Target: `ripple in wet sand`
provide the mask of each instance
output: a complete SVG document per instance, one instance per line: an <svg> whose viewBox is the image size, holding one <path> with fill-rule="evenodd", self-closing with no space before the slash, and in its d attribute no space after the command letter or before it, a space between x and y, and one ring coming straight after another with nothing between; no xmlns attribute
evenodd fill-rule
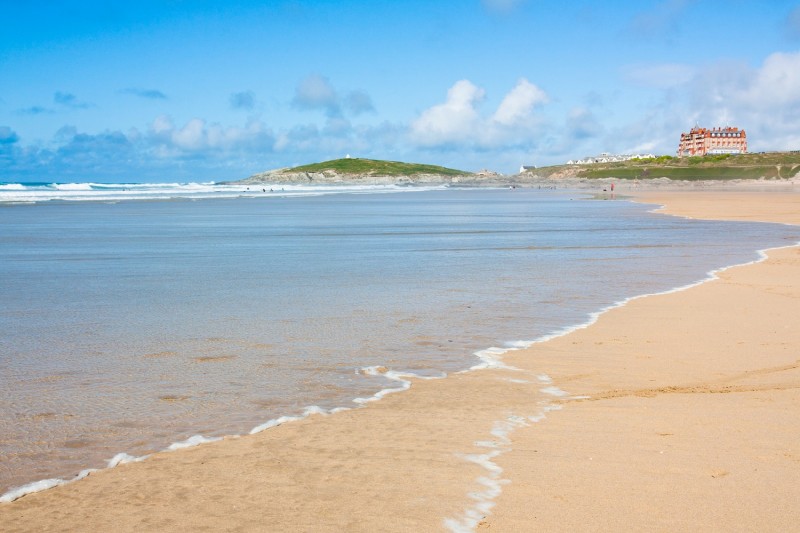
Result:
<svg viewBox="0 0 800 533"><path fill-rule="evenodd" d="M182 395L164 395L159 397L160 400L167 402L175 402L182 401L186 400L190 398L190 396Z"/></svg>
<svg viewBox="0 0 800 533"><path fill-rule="evenodd" d="M233 355L226 355L224 356L201 356L193 358L194 361L199 363L216 362L220 362L232 360L237 357Z"/></svg>

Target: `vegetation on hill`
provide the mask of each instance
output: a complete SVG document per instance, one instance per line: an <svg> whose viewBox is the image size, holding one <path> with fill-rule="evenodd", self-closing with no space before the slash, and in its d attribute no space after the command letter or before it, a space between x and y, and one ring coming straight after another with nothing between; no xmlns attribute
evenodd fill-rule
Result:
<svg viewBox="0 0 800 533"><path fill-rule="evenodd" d="M339 174L365 175L376 176L412 176L424 174L429 174L449 176L466 176L472 173L459 170L433 165L418 164L389 161L354 158L346 158L299 166L284 170L285 173L299 173L303 172L320 173L327 171L333 171Z"/></svg>
<svg viewBox="0 0 800 533"><path fill-rule="evenodd" d="M772 179L784 179L794 177L800 173L800 151L793 152L778 152L731 155L727 154L680 158L668 156L661 156L654 159L633 159L625 162L576 165L562 165L535 169L538 175L548 177L566 176L588 178L645 179L664 177L675 180L722 180L767 178Z"/></svg>

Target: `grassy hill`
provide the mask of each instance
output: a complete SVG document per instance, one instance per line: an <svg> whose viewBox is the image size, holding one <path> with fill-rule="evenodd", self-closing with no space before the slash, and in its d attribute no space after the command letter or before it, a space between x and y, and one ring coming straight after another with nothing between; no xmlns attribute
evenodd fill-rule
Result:
<svg viewBox="0 0 800 533"><path fill-rule="evenodd" d="M472 174L464 171L434 165L430 165L389 161L354 158L346 158L305 165L283 170L287 173L321 173L327 171L333 171L338 174L351 175L386 176L412 176L424 174L450 176L464 176Z"/></svg>
<svg viewBox="0 0 800 533"><path fill-rule="evenodd" d="M679 158L664 156L653 159L635 159L630 161L615 163L602 163L582 165L563 165L539 168L534 171L539 176L556 178L561 177L634 179L648 179L666 177L675 180L722 180L767 178L772 179L784 179L793 177L800 173L800 151L778 152Z"/></svg>

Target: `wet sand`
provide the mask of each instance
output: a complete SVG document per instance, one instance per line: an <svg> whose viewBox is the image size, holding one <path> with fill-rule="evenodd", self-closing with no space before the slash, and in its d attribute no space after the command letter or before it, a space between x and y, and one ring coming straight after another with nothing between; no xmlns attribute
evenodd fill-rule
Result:
<svg viewBox="0 0 800 533"><path fill-rule="evenodd" d="M718 279L684 291L638 299L606 313L592 326L503 357L509 367L457 374L441 380L415 380L410 392L391 394L362 408L285 424L254 435L156 455L147 460L92 474L86 479L0 505L1 531L169 531L198 530L259 531L341 531L530 530L788 531L800 524L800 357L800 248L771 250L767 261L721 271ZM667 212L684 216L800 223L800 194L783 192L658 191L637 191L639 200L667 205Z"/></svg>
<svg viewBox="0 0 800 533"><path fill-rule="evenodd" d="M685 291L640 299L604 314L594 326L506 358L511 365L534 359L548 370L556 383L572 393L590 395L590 400L571 402L542 426L522 429L514 435L514 450L497 460L512 479L484 525L498 531L540 530L545 531L795 531L800 523L800 395L800 330L797 319L800 308L800 248L771 250L765 263L731 268L718 274L719 279ZM638 200L666 205L666 213L702 218L800 223L800 195L787 193L683 191L638 194Z"/></svg>

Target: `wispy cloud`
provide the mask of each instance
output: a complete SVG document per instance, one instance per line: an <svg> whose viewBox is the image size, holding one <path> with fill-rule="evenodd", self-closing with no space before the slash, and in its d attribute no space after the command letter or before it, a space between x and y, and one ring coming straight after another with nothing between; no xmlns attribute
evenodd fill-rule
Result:
<svg viewBox="0 0 800 533"><path fill-rule="evenodd" d="M678 30L679 24L685 15L685 11L698 0L662 0L651 9L640 13L633 17L630 24L630 29L636 36L649 38L669 36Z"/></svg>
<svg viewBox="0 0 800 533"><path fill-rule="evenodd" d="M53 109L37 105L25 108L19 110L19 113L27 115L34 115L51 114L55 112Z"/></svg>
<svg viewBox="0 0 800 533"><path fill-rule="evenodd" d="M233 109L252 110L255 106L255 94L251 91L241 91L243 92L232 93L229 99L230 104Z"/></svg>
<svg viewBox="0 0 800 533"><path fill-rule="evenodd" d="M528 0L480 0L484 7L490 11L498 13L510 13L527 1Z"/></svg>
<svg viewBox="0 0 800 533"><path fill-rule="evenodd" d="M603 129L591 110L584 107L572 108L567 118L567 141L570 143L596 137L603 133Z"/></svg>
<svg viewBox="0 0 800 533"><path fill-rule="evenodd" d="M800 40L800 5L791 11L788 15L785 24L785 31L789 38L796 40Z"/></svg>
<svg viewBox="0 0 800 533"><path fill-rule="evenodd" d="M622 68L622 75L626 80L642 87L662 89L673 87L687 83L695 76L697 71L696 67L684 64L674 63L666 63L664 64L646 64L630 65Z"/></svg>
<svg viewBox="0 0 800 533"><path fill-rule="evenodd" d="M57 104L66 107L76 109L85 109L90 107L90 104L79 100L74 94L58 91L54 95L53 101Z"/></svg>
<svg viewBox="0 0 800 533"><path fill-rule="evenodd" d="M156 89L128 88L127 88L120 91L121 93L135 96L146 99L155 100L164 100L168 99L167 95L161 91Z"/></svg>
<svg viewBox="0 0 800 533"><path fill-rule="evenodd" d="M340 110L339 99L335 90L327 78L320 75L315 74L309 76L300 82L295 91L295 95L292 102L294 106L303 109L324 109L329 114L338 114Z"/></svg>
<svg viewBox="0 0 800 533"><path fill-rule="evenodd" d="M357 90L349 93L344 97L344 106L348 111L354 115L370 112L374 112L375 110L371 97L365 92Z"/></svg>
<svg viewBox="0 0 800 533"><path fill-rule="evenodd" d="M19 141L17 133L7 126L0 126L0 145L4 145L13 144Z"/></svg>
<svg viewBox="0 0 800 533"><path fill-rule="evenodd" d="M353 90L341 96L331 83L328 78L314 73L301 81L296 88L292 103L296 108L308 110L323 110L330 117L341 117L345 111L352 115L357 115L375 110L370 95L360 90Z"/></svg>

